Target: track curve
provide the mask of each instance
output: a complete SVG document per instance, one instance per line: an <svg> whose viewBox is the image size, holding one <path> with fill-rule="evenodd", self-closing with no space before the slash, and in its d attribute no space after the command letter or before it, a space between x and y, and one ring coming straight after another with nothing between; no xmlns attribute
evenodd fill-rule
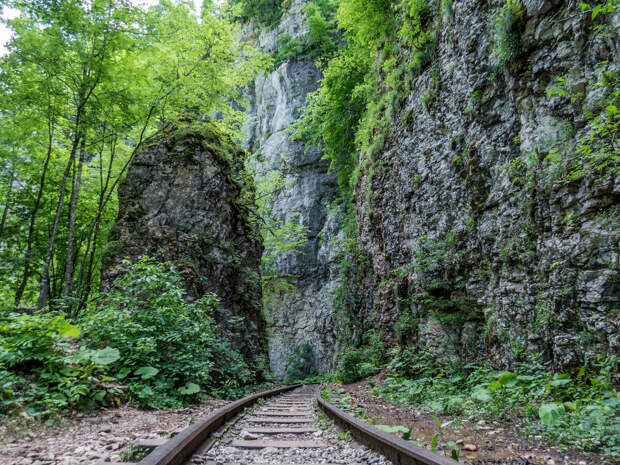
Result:
<svg viewBox="0 0 620 465"><path fill-rule="evenodd" d="M187 465L192 464L219 465L276 464L280 465L357 464L387 465L391 463L401 465L454 465L458 462L416 446L395 436L382 432L339 409L321 398L316 387L295 385L256 393L229 404L187 428L155 450L141 461L138 465ZM333 431L317 413L316 406L368 449L361 445L351 447L342 439L346 434ZM252 412L244 414L246 408L250 407L260 399L270 399L267 403L263 402Z"/></svg>

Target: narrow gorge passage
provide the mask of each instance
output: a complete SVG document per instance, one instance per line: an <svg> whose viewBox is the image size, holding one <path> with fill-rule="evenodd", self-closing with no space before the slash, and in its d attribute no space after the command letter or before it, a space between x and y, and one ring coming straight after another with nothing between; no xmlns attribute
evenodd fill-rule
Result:
<svg viewBox="0 0 620 465"><path fill-rule="evenodd" d="M279 464L317 465L322 464L364 464L389 465L391 461L365 447L343 439L344 435L335 431L330 422L317 412L314 400L319 387L305 386L288 393L268 400L262 405L257 405L248 413L239 417L232 427L222 434L207 452L196 452L189 463L203 463L207 465Z"/></svg>

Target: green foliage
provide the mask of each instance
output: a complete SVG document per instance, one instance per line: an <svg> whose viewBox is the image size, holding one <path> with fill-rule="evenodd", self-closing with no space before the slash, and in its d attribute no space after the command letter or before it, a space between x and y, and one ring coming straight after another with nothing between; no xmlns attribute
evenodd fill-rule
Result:
<svg viewBox="0 0 620 465"><path fill-rule="evenodd" d="M482 363L465 365L450 363L438 363L431 354L406 348L389 364L390 370L382 384L375 383L373 388L375 393L411 407L426 409L435 413L478 418L483 416L524 419L518 426L525 435L541 435L552 441L588 451L599 451L612 458L620 458L620 437L618 433L620 408L620 398L612 383L612 374L618 359L598 357L571 373L550 373L541 366L538 356L520 353L515 372L499 372Z"/></svg>
<svg viewBox="0 0 620 465"><path fill-rule="evenodd" d="M246 20L255 19L258 23L260 25L267 27L273 27L278 24L282 16L283 11L281 6L282 2L281 0L231 0L231 4L239 6L238 15Z"/></svg>
<svg viewBox="0 0 620 465"><path fill-rule="evenodd" d="M170 264L146 258L129 266L128 272L116 281L112 291L105 298L105 305L89 309L80 320L84 333L84 344L89 348L113 347L120 352L120 360L105 366L106 373L129 386L129 398L134 404L146 407L178 407L202 391L218 396L230 398L241 394L243 386L254 381L254 374L231 345L230 335L222 333L215 321L219 301L215 295L208 295L192 303L186 302L183 280Z"/></svg>
<svg viewBox="0 0 620 465"><path fill-rule="evenodd" d="M37 419L49 417L62 410L75 408L90 409L99 404L109 405L116 402L120 391L104 384L111 379L103 375L104 366L112 361L117 354L109 348L99 351L74 351L71 339L80 336L80 330L75 326L67 322L64 314L52 314L36 313L32 315L20 315L12 313L5 313L0 316L0 414L22 413L31 418Z"/></svg>
<svg viewBox="0 0 620 465"><path fill-rule="evenodd" d="M219 301L215 295L208 295L192 303L186 302L183 280L170 264L143 257L137 264L128 265L128 272L116 281L111 292L101 296L101 304L90 306L73 325L67 321L64 314L38 313L27 315L4 313L0 318L0 415L24 412L31 418L45 418L67 409L90 409L102 404L111 405L120 401L118 383L126 384L128 398L135 405L146 407L177 407L194 400L202 392L215 396L230 398L240 396L254 383L259 367L248 368L241 355L231 346L235 333L223 333L215 321Z"/></svg>
<svg viewBox="0 0 620 465"><path fill-rule="evenodd" d="M436 30L433 20L433 5L427 0L411 0L395 3L383 1L344 0L339 3L336 19L346 41L339 53L329 60L323 70L324 75L319 89L307 96L307 104L301 117L294 126L294 138L305 141L308 146L319 145L330 162L331 170L335 168L342 197L348 201L361 173L365 170L370 174L374 168L372 157L383 148L386 129L411 89L412 77L424 71L434 57ZM437 83L434 79L427 101L429 107L438 91ZM359 164L358 155L360 148L366 157Z"/></svg>
<svg viewBox="0 0 620 465"><path fill-rule="evenodd" d="M288 367L286 371L285 382L290 383L303 380L318 375L314 367L314 357L311 345L306 342L295 346L291 352L287 357L287 361Z"/></svg>
<svg viewBox="0 0 620 465"><path fill-rule="evenodd" d="M557 141L551 149L545 159L551 163L553 168L562 167L558 172L560 182L567 183L580 180L585 176L592 176L599 181L604 181L617 174L620 169L620 150L615 142L620 134L620 76L616 70L609 67L609 63L600 63L596 73L596 77L589 85L591 92L596 92L601 96L596 103L596 112L587 111L586 116L589 125L587 133L578 139L575 147L561 147ZM561 76L556 81L554 86L547 92L549 96L558 95L572 99L581 98L570 91L570 82Z"/></svg>
<svg viewBox="0 0 620 465"><path fill-rule="evenodd" d="M346 384L352 383L374 374L379 371L384 354L384 347L381 338L381 334L374 330L370 330L365 334L364 341L364 345L358 348L346 347L341 353L339 357L339 363L336 375L339 380Z"/></svg>
<svg viewBox="0 0 620 465"><path fill-rule="evenodd" d="M5 24L13 33L6 56L0 57L0 190L2 206L12 181L6 220L0 236L0 304L4 306L49 308L66 310L73 314L84 308L92 290L98 288L101 263L108 245L108 237L117 214L117 189L139 144L158 130L162 121L176 121L188 115L221 115L219 123L237 134L245 118L240 90L258 71L267 67L269 59L238 40L238 27L227 21L212 2L205 2L202 19L196 16L189 3L163 0L144 10L125 0L60 0L52 2L27 2L20 0L4 0L1 4L18 9L21 15ZM37 299L44 291L49 293L49 298ZM47 286L38 279L47 274ZM75 222L68 224L71 212Z"/></svg>
<svg viewBox="0 0 620 465"><path fill-rule="evenodd" d="M144 458L150 453L151 449L147 448L141 448L136 446L136 445L132 443L120 451L120 457L122 461L127 462L139 462Z"/></svg>
<svg viewBox="0 0 620 465"><path fill-rule="evenodd" d="M499 10L495 15L494 21L495 29L493 40L492 59L495 65L506 70L522 55L521 34L521 24L524 17L525 10L521 0L506 0L504 7Z"/></svg>

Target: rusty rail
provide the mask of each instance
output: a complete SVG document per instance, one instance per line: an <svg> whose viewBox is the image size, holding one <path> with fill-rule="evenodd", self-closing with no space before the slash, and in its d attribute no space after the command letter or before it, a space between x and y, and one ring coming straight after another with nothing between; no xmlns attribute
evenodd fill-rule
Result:
<svg viewBox="0 0 620 465"><path fill-rule="evenodd" d="M398 437L379 430L327 402L318 395L316 399L318 404L326 414L347 430L360 442L372 449L379 452L388 458L394 463L398 465L458 465L458 462L444 456L431 452L426 449L416 446Z"/></svg>
<svg viewBox="0 0 620 465"><path fill-rule="evenodd" d="M302 385L297 384L260 392L247 396L217 410L212 414L190 426L152 452L139 462L139 465L181 465L208 437L228 420L236 416L245 408L251 405L259 399L271 397L294 389Z"/></svg>

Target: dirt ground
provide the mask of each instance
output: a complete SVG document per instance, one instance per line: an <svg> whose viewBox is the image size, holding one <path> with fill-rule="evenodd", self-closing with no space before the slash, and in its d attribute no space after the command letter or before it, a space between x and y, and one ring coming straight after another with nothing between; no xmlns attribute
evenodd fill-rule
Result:
<svg viewBox="0 0 620 465"><path fill-rule="evenodd" d="M63 420L59 426L50 427L37 423L15 420L0 425L0 465L73 465L103 461L121 462L120 451L128 445L138 440L156 438L186 427L193 421L205 416L214 410L226 404L226 401L210 400L189 408L174 410L144 411L126 405L113 409L103 409L86 415L77 413Z"/></svg>
<svg viewBox="0 0 620 465"><path fill-rule="evenodd" d="M541 437L534 437L531 442L523 441L517 434L517 424L504 421L490 421L481 419L477 421L458 420L442 429L443 441L455 441L460 449L459 462L475 465L595 465L603 463L603 457L595 454L586 455L570 451L559 451L557 446L543 446ZM331 389L343 388L351 397L352 403L360 407L373 424L381 424L394 426L399 425L413 429L412 439L417 440L421 445L430 449L431 438L439 431L432 416L426 413L417 412L375 396L367 388L368 380L349 385L331 384ZM449 416L442 416L438 419L443 423L455 419ZM444 453L449 456L451 451L444 449ZM541 445L532 444L540 439Z"/></svg>

